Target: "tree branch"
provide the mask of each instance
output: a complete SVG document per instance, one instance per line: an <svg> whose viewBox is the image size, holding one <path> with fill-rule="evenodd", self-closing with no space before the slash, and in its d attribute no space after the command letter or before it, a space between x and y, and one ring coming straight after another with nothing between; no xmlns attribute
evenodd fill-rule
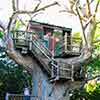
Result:
<svg viewBox="0 0 100 100"><path fill-rule="evenodd" d="M100 24L100 21L96 22L96 26L98 24Z"/></svg>
<svg viewBox="0 0 100 100"><path fill-rule="evenodd" d="M16 11L15 2L15 0L12 0L12 7L13 11Z"/></svg>
<svg viewBox="0 0 100 100"><path fill-rule="evenodd" d="M95 12L96 13L97 13L99 4L99 0L96 5Z"/></svg>
<svg viewBox="0 0 100 100"><path fill-rule="evenodd" d="M91 21L93 17L92 15L88 20L84 26L84 29L86 29L88 25Z"/></svg>
<svg viewBox="0 0 100 100"><path fill-rule="evenodd" d="M84 28L81 18L80 14L78 10L78 7L76 5L76 10L79 18L82 29L84 38L86 45L88 44L86 38L84 30Z"/></svg>
<svg viewBox="0 0 100 100"><path fill-rule="evenodd" d="M5 29L0 23L0 29L1 27L4 32L5 30Z"/></svg>
<svg viewBox="0 0 100 100"><path fill-rule="evenodd" d="M39 2L35 8L34 11L36 11L39 7L41 3L41 0L39 0Z"/></svg>
<svg viewBox="0 0 100 100"><path fill-rule="evenodd" d="M55 3L49 4L35 11L24 11L26 10L22 11L24 10L16 11L12 14L12 15L8 24L7 30L8 28L8 32L9 34L11 24L15 16L19 14L33 14L42 10L46 10L45 9L55 5L58 5L58 2L53 2Z"/></svg>
<svg viewBox="0 0 100 100"><path fill-rule="evenodd" d="M22 18L21 20L18 16L18 18L25 27L26 25L22 20Z"/></svg>
<svg viewBox="0 0 100 100"><path fill-rule="evenodd" d="M78 15L81 26L83 34L83 35L85 42L86 47L88 43L86 38L84 28L81 18L81 16L78 9L78 4L79 0L77 0L75 4L77 13Z"/></svg>
<svg viewBox="0 0 100 100"><path fill-rule="evenodd" d="M92 80L96 79L96 78L100 77L100 75L95 75L97 76L87 79L86 78L86 82Z"/></svg>
<svg viewBox="0 0 100 100"><path fill-rule="evenodd" d="M88 14L88 16L91 16L91 13L89 0L86 0L87 4Z"/></svg>
<svg viewBox="0 0 100 100"><path fill-rule="evenodd" d="M93 42L94 43L100 42L100 39L98 39Z"/></svg>
<svg viewBox="0 0 100 100"><path fill-rule="evenodd" d="M43 14L43 12L38 12L40 13L37 13L32 16L31 15L31 19L32 19L38 15L41 14Z"/></svg>
<svg viewBox="0 0 100 100"><path fill-rule="evenodd" d="M19 10L19 0L16 0L16 10Z"/></svg>
<svg viewBox="0 0 100 100"><path fill-rule="evenodd" d="M29 63L28 64L27 60L23 59L25 58L17 52L16 51L12 52L8 51L7 52L6 51L7 55L17 63L20 65L22 65L28 72L28 73L32 75L32 72L33 70Z"/></svg>
<svg viewBox="0 0 100 100"><path fill-rule="evenodd" d="M89 2L89 6L90 5L96 0L92 0ZM82 6L85 7L87 5L85 4Z"/></svg>

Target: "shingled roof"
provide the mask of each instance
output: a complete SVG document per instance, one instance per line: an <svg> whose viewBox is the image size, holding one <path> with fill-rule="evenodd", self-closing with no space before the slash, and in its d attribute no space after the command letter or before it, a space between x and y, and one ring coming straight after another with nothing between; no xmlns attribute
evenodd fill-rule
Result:
<svg viewBox="0 0 100 100"><path fill-rule="evenodd" d="M36 23L42 25L43 27L47 27L56 28L67 31L70 31L71 33L72 29L73 28L68 28L61 26L59 26L55 25L42 22L41 22L30 20L30 23Z"/></svg>

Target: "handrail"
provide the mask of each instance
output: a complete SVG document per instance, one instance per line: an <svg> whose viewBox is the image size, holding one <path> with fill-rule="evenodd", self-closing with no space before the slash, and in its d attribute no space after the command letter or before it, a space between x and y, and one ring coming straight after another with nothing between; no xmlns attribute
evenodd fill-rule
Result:
<svg viewBox="0 0 100 100"><path fill-rule="evenodd" d="M56 61L52 55L51 57L46 54L45 51L42 51L44 50L39 47L41 46L37 46L39 45L35 43L37 42L42 43L38 41L32 41L32 45L33 43L38 49L39 50L43 53L46 58L49 59L50 62L51 60L52 64L51 62L52 67L58 68L57 69L57 73L60 73L59 72L59 67L57 62L57 64L53 63L53 61ZM57 75L58 75L59 74L57 74Z"/></svg>
<svg viewBox="0 0 100 100"><path fill-rule="evenodd" d="M37 46L39 45L35 43L38 41L34 42L36 41L32 41L32 47L33 45L33 44L39 49L37 50L41 50L39 51L44 54L44 55L48 60L52 62L51 64L52 66L52 70L54 67L57 68L57 76L55 77L59 77L59 67L57 62L57 66L54 62L53 64L53 61L56 61L52 55L51 57L46 54L45 51L42 51L44 50L39 47L41 46ZM31 49L35 50L33 48ZM52 77L53 77L53 76L52 75Z"/></svg>
<svg viewBox="0 0 100 100"><path fill-rule="evenodd" d="M52 54L50 50L45 46L43 44L41 41L40 42L38 38L36 38L33 34L32 36L42 47L42 48L46 50L46 53L47 51L49 55L52 56ZM65 46L64 42L59 48L55 49L55 52L60 49L64 47ZM33 32L26 31L16 30L17 33L20 32L32 33ZM67 46L73 47L80 48L80 47L70 44L72 45L68 45L67 43ZM63 40L64 41L62 37L60 40L60 42L61 44ZM72 38L74 39L78 39L80 41L82 39L78 38ZM72 36L68 36L66 37L70 37ZM42 39L41 38L41 40L42 40Z"/></svg>
<svg viewBox="0 0 100 100"><path fill-rule="evenodd" d="M39 39L33 35L32 36L31 38L24 39L17 39L19 40L27 41L28 43L27 42L28 46L30 42L30 46L32 46L32 48L30 48L30 51L33 52L33 53L37 58L40 62L40 63L45 65L46 66L45 68L47 71L49 68L50 72L49 70L50 73L52 70L51 77L53 74L56 80L57 76L58 78L60 74L61 64L59 64L59 63L54 57L52 54L44 44L43 46L43 44L40 39ZM47 60L47 62L45 62L45 58L43 61L41 56L39 59L40 54L41 55L44 55ZM57 50L63 47L64 45L65 47L65 43L63 43L63 45L59 48ZM63 70L71 71L70 69L65 69ZM71 73L72 77L71 75L73 81L73 73L74 72ZM58 73L54 73L55 69L57 72ZM71 46L71 47L73 46L69 44L69 45L66 46ZM72 66L72 70L73 71L73 69L74 66ZM18 38L12 38L14 39L18 40L16 39ZM49 66L49 62L50 64L52 66ZM61 40L60 42L62 42ZM47 69L46 68L47 66Z"/></svg>
<svg viewBox="0 0 100 100"><path fill-rule="evenodd" d="M33 40L32 43L33 44L44 54L45 58L46 57L50 60L52 59L39 47Z"/></svg>
<svg viewBox="0 0 100 100"><path fill-rule="evenodd" d="M44 44L40 42L42 41L38 41L40 40L33 35L34 39L47 51L50 55L51 56L52 56L52 52L51 54L50 49L49 51L47 47L43 45ZM33 39L33 41L34 41L34 40Z"/></svg>
<svg viewBox="0 0 100 100"><path fill-rule="evenodd" d="M46 50L46 53L47 51L49 55L52 56L52 53L47 49L49 48L45 47L41 41L40 42L38 38L37 38L33 35L31 36L35 39L32 41L37 40L35 41L37 42L43 47L41 48ZM16 31L17 33L20 32L33 33L31 32L25 31L17 30ZM25 40L26 42L26 40L27 39L22 39L20 40ZM30 40L27 40L27 41L31 42Z"/></svg>
<svg viewBox="0 0 100 100"><path fill-rule="evenodd" d="M55 52L59 50L60 49L65 48L63 47L67 44L63 43L59 48L55 49ZM81 48L79 46L71 45L66 45L72 48L74 47L77 48ZM72 51L73 51L73 50L72 49Z"/></svg>

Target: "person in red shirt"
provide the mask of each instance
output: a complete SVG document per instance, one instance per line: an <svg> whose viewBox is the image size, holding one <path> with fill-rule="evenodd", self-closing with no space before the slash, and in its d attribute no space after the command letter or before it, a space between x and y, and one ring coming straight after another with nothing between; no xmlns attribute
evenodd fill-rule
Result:
<svg viewBox="0 0 100 100"><path fill-rule="evenodd" d="M48 48L51 52L54 57L55 53L55 50L56 42L60 41L59 40L55 35L54 33L53 36L51 32L49 32L43 37L48 40Z"/></svg>

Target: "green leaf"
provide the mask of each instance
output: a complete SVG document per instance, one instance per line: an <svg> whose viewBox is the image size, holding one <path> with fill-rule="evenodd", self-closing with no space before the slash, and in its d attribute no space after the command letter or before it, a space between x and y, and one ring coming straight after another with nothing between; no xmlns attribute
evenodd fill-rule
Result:
<svg viewBox="0 0 100 100"><path fill-rule="evenodd" d="M15 27L17 30L20 26L20 20L16 20Z"/></svg>
<svg viewBox="0 0 100 100"><path fill-rule="evenodd" d="M0 32L0 38L3 38L4 33L2 32Z"/></svg>

